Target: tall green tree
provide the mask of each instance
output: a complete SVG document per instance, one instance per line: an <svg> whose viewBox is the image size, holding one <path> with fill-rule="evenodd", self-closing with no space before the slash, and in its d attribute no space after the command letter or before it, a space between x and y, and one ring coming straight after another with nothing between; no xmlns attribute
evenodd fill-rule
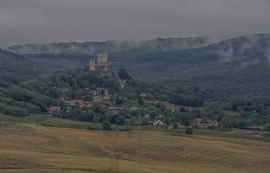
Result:
<svg viewBox="0 0 270 173"><path fill-rule="evenodd" d="M184 126L188 127L190 125L189 120L186 116L183 115L181 118L181 121Z"/></svg>
<svg viewBox="0 0 270 173"><path fill-rule="evenodd" d="M126 118L123 116L118 116L116 120L117 125L125 125L126 121Z"/></svg>
<svg viewBox="0 0 270 173"><path fill-rule="evenodd" d="M175 120L173 124L173 125L176 130L178 126L178 124Z"/></svg>
<svg viewBox="0 0 270 173"><path fill-rule="evenodd" d="M138 98L138 102L137 103L142 106L145 104L145 103L142 97L140 95Z"/></svg>
<svg viewBox="0 0 270 173"><path fill-rule="evenodd" d="M268 132L270 132L270 123L266 123L264 126L264 130Z"/></svg>
<svg viewBox="0 0 270 173"><path fill-rule="evenodd" d="M123 68L119 68L118 73L119 78L123 80L132 79L130 75L128 74L127 70Z"/></svg>

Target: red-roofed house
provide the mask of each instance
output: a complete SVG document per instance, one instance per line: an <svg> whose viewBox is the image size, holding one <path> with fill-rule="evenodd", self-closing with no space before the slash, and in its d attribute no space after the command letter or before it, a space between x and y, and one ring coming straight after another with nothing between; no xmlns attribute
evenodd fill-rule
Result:
<svg viewBox="0 0 270 173"><path fill-rule="evenodd" d="M89 88L85 88L86 91L89 91Z"/></svg>
<svg viewBox="0 0 270 173"><path fill-rule="evenodd" d="M102 98L105 100L109 100L112 95L107 95Z"/></svg>
<svg viewBox="0 0 270 173"><path fill-rule="evenodd" d="M96 102L94 103L100 105L98 106L103 106L101 102L100 101L98 101Z"/></svg>
<svg viewBox="0 0 270 173"><path fill-rule="evenodd" d="M103 89L106 96L107 94L108 96L108 90L104 88L97 88L97 90L100 94Z"/></svg>
<svg viewBox="0 0 270 173"><path fill-rule="evenodd" d="M83 106L87 107L91 107L91 103L88 101L86 102L84 102L80 104L80 107L84 107Z"/></svg>
<svg viewBox="0 0 270 173"><path fill-rule="evenodd" d="M59 113L61 111L61 107L57 106L50 106L50 108L47 108L48 112L52 113L53 111L57 111Z"/></svg>
<svg viewBox="0 0 270 173"><path fill-rule="evenodd" d="M217 126L218 124L219 123L215 120L207 120L208 124Z"/></svg>
<svg viewBox="0 0 270 173"><path fill-rule="evenodd" d="M75 105L76 101L77 102L80 104L84 103L83 102L82 100L71 100L70 105Z"/></svg>
<svg viewBox="0 0 270 173"><path fill-rule="evenodd" d="M97 97L93 98L93 101L101 101L101 98L100 97Z"/></svg>
<svg viewBox="0 0 270 173"><path fill-rule="evenodd" d="M195 124L200 123L201 123L202 119L198 119L194 120L194 122Z"/></svg>

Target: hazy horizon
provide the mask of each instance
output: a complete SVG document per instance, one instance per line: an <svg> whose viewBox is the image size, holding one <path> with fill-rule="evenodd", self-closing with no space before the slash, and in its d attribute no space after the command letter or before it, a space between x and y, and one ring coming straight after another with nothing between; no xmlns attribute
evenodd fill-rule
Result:
<svg viewBox="0 0 270 173"><path fill-rule="evenodd" d="M66 42L80 42L116 40L123 41L142 41L170 37L175 38L186 37L208 37L218 39L246 35L265 33L270 33L270 1L264 0L255 1L249 0L173 0L166 1L156 0L133 1L115 0L53 0L44 1L26 0L1 0L0 5L0 47L3 48L14 45L35 44L44 44Z"/></svg>

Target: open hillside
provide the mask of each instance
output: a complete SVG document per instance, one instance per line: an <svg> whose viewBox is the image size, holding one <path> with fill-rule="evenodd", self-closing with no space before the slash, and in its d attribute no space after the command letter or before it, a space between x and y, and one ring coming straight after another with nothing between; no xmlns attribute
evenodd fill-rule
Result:
<svg viewBox="0 0 270 173"><path fill-rule="evenodd" d="M16 125L4 125L0 126L1 137L0 148L0 164L1 172L74 172L91 170L94 171L109 172L111 148L111 141L110 132L104 131L93 131L77 129L49 127L34 125L18 124ZM181 134L158 132L142 132L142 147L145 173L159 173L170 172L174 173L183 172L189 173L202 172L230 172L234 173L249 172L268 172L270 168L270 149L270 143L238 139L203 136L189 136ZM135 132L120 132L118 139L118 172L133 172L137 136Z"/></svg>
<svg viewBox="0 0 270 173"><path fill-rule="evenodd" d="M256 100L265 100L269 99L270 84L268 78L270 74L269 62L270 52L270 35L266 34L256 34L258 35L244 36L226 40L203 47L194 48L190 47L185 49L164 49L157 46L149 51L143 48L131 50L115 49L115 51L109 51L109 60L114 69L121 67L127 69L132 76L138 79L149 82L156 82L163 83L167 88L171 88L179 84L187 86L196 85L202 88L211 88L220 93L229 97L234 98L238 97L243 99ZM47 54L32 54L36 52L30 51L26 52L31 54L24 55L35 62L47 68L52 71L61 70L66 70L83 66L88 66L90 58L96 57L93 55L85 55L83 51L79 54L49 54L54 51L48 50ZM163 43L169 47L174 47L167 42ZM106 49L96 49L94 50L106 51ZM18 51L10 47L9 50Z"/></svg>
<svg viewBox="0 0 270 173"><path fill-rule="evenodd" d="M45 75L50 74L50 72L46 69L45 68L40 66L27 58L25 58L19 55L0 49L0 80L1 80L15 84L19 84L24 81L38 78Z"/></svg>

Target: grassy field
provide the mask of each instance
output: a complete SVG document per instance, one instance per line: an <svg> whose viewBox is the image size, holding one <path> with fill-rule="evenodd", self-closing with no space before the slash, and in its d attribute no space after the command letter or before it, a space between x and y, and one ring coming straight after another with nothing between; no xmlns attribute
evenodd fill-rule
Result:
<svg viewBox="0 0 270 173"><path fill-rule="evenodd" d="M62 119L41 114L27 117L12 117L0 114L0 172L72 172L112 172L109 170L111 147L111 141L110 132L99 130L86 130L88 126L101 129L103 125L92 123ZM195 130L193 135L184 135L184 129L170 129L147 127L142 127L142 138L144 162L144 171L148 173L177 172L187 172L187 173L200 172L269 172L270 168L270 138L254 137L250 136L234 135L229 132L202 130ZM119 167L118 172L132 172L134 164L136 145L136 126L128 126L130 127L119 126L119 129L129 128L132 131L119 131L118 145Z"/></svg>
<svg viewBox="0 0 270 173"><path fill-rule="evenodd" d="M27 124L3 124L0 127L0 172L75 172L92 171L109 172L111 148L111 141L110 132L98 130L91 130L71 128L50 127L31 123ZM189 173L202 172L261 172L269 172L270 168L270 143L252 140L222 137L199 135L195 135L189 136L182 133L178 133L150 131L142 131L142 138L144 165L144 172L151 173L159 173L170 172L174 173L183 172ZM132 131L126 132L119 132L118 145L119 167L118 172L132 172L134 164L136 145L136 132ZM50 118L52 124L60 119Z"/></svg>

